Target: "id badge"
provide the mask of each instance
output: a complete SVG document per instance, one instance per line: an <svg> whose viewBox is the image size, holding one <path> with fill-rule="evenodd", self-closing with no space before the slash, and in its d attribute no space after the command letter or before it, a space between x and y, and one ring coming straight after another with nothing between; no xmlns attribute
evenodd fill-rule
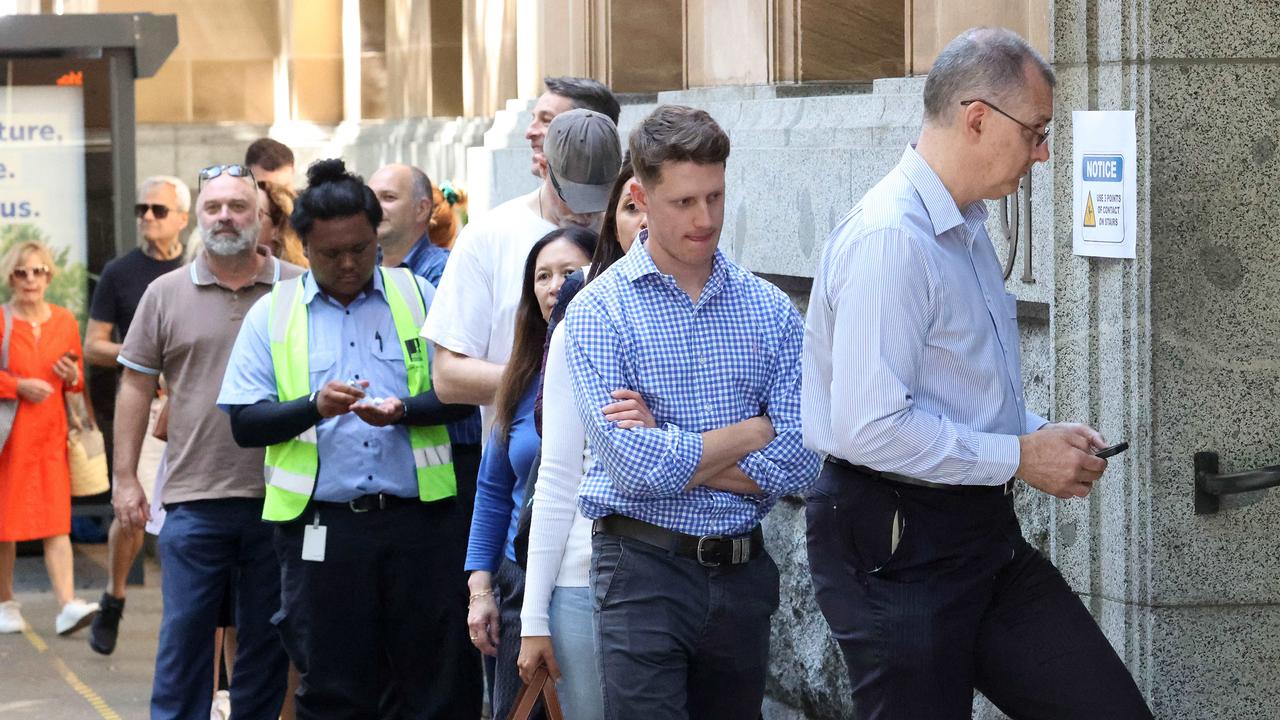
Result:
<svg viewBox="0 0 1280 720"><path fill-rule="evenodd" d="M319 525L319 515L317 511L313 524L305 526L301 555L301 559L305 561L323 562L325 558L327 527Z"/></svg>

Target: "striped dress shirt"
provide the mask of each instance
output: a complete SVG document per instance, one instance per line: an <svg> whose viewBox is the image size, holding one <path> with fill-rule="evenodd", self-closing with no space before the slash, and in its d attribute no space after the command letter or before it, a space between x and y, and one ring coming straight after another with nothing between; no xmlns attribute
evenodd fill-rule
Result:
<svg viewBox="0 0 1280 720"><path fill-rule="evenodd" d="M914 149L908 146L896 168L870 190L829 235L814 282L806 322L803 368L802 418L805 444L810 449L884 472L891 472L940 483L986 485L1005 483L1021 462L1017 436L1037 429L1047 421L1026 411L1021 378L1015 296L1005 292L1001 267L985 229L986 207L980 200L960 210L940 179Z"/></svg>
<svg viewBox="0 0 1280 720"><path fill-rule="evenodd" d="M588 519L618 513L690 535L740 534L752 531L781 495L802 491L815 479L821 459L803 447L800 429L800 354L804 332L799 314L783 292L730 262L717 250L711 275L696 303L655 265L648 251L645 231L630 252L589 285L570 303L564 322L567 356L574 393L595 462L579 488L579 507ZM702 433L763 414L769 417L777 433L772 443L740 460L737 466L763 490L759 495L743 495L702 486L685 490L702 457ZM605 421L601 411L617 388L639 391L658 424L656 428L620 429Z"/></svg>

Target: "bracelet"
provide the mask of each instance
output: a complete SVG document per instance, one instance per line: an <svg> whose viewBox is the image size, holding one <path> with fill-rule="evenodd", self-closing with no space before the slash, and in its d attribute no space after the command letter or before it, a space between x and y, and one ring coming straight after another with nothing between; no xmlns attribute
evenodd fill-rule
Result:
<svg viewBox="0 0 1280 720"><path fill-rule="evenodd" d="M469 597L469 605L477 599L485 597L493 596L493 589L483 591L471 594Z"/></svg>

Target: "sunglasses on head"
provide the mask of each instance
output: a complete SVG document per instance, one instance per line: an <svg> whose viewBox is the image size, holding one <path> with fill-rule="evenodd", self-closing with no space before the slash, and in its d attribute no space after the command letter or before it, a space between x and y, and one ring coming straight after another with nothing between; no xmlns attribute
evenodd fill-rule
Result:
<svg viewBox="0 0 1280 720"><path fill-rule="evenodd" d="M248 167L238 164L220 164L206 167L200 170L198 177L198 192L205 181L211 180L225 174L232 177L242 178L247 177L256 182L256 180Z"/></svg>
<svg viewBox="0 0 1280 720"><path fill-rule="evenodd" d="M13 276L23 280L30 278L35 278L47 276L50 272L49 266L41 265L27 267L16 267L13 271Z"/></svg>
<svg viewBox="0 0 1280 720"><path fill-rule="evenodd" d="M151 204L139 203L134 206L135 216L139 219L143 218L149 209L156 220L164 220L171 210L166 206L161 204Z"/></svg>

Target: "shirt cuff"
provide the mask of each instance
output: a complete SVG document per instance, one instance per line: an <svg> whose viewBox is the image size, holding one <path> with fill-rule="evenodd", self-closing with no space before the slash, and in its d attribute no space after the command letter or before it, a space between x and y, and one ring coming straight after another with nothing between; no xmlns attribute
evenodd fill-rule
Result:
<svg viewBox="0 0 1280 720"><path fill-rule="evenodd" d="M521 637L550 636L549 619L547 615L538 616L521 614Z"/></svg>
<svg viewBox="0 0 1280 720"><path fill-rule="evenodd" d="M997 485L1005 483L1013 477L1020 463L1020 446L1018 436L988 433L975 433L977 458L970 472L970 484L981 485Z"/></svg>
<svg viewBox="0 0 1280 720"><path fill-rule="evenodd" d="M771 494L770 487L772 485L770 471L774 467L772 463L765 457L761 451L757 450L746 455L738 461L737 466L743 473L760 487L763 494Z"/></svg>
<svg viewBox="0 0 1280 720"><path fill-rule="evenodd" d="M121 354L117 356L117 362L125 367L147 375L159 376L162 371L150 368L138 363L132 362Z"/></svg>

